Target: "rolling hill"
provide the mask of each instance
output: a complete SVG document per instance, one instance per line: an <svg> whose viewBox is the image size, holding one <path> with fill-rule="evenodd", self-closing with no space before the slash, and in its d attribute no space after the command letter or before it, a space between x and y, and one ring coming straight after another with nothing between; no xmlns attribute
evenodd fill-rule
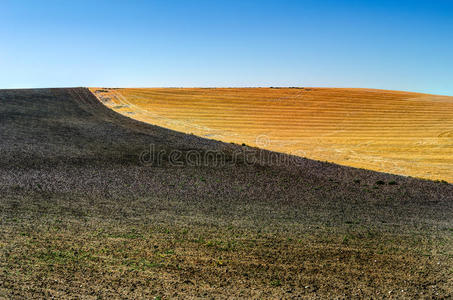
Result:
<svg viewBox="0 0 453 300"><path fill-rule="evenodd" d="M344 297L447 298L453 296L453 185L382 173L311 160L241 145L219 142L143 123L121 115L105 106L87 89L83 88L56 89L0 90L0 298L182 298L325 298Z"/></svg>
<svg viewBox="0 0 453 300"><path fill-rule="evenodd" d="M436 180L445 180L453 183L453 97L439 96L404 92L362 89L296 88L233 88L195 89L175 88L171 89L91 89L95 94L113 110L135 119L183 132L228 142L242 143L271 150L344 165L390 173Z"/></svg>

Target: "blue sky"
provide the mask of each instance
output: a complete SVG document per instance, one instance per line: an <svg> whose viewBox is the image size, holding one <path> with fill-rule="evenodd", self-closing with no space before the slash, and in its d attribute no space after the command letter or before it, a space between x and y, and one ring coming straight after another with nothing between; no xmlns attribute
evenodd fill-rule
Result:
<svg viewBox="0 0 453 300"><path fill-rule="evenodd" d="M221 0L111 1L51 1L1 0L0 8L0 88L83 86L160 87L175 86L297 86L361 87L404 90L453 95L453 1L384 0L374 1L332 0L284 1Z"/></svg>

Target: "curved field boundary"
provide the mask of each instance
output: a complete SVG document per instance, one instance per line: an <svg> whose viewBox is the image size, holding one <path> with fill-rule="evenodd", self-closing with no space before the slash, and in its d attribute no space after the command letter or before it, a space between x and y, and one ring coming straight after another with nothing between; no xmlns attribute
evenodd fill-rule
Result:
<svg viewBox="0 0 453 300"><path fill-rule="evenodd" d="M151 89L95 89L91 90L108 106L118 112L135 119L186 133L191 133L208 138L260 147L266 149L344 165L397 174L453 182L453 97L438 96L405 92L364 89L288 88L230 88L208 89L195 88Z"/></svg>

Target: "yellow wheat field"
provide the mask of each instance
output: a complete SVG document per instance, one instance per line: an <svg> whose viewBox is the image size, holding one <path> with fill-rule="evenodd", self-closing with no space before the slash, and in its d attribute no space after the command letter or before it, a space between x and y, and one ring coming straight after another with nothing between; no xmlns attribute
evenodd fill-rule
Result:
<svg viewBox="0 0 453 300"><path fill-rule="evenodd" d="M189 88L109 89L91 88L101 101L117 112L138 120L187 133L191 133L207 138L256 146L267 149L350 166L403 175L453 182L453 97L440 96L403 92L366 89L292 88L219 88L213 89Z"/></svg>

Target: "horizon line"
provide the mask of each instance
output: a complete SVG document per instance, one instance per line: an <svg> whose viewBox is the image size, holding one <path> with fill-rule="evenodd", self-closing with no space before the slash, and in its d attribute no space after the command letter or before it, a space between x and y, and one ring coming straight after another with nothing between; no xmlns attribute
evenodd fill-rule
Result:
<svg viewBox="0 0 453 300"><path fill-rule="evenodd" d="M379 91L398 92L418 94L423 94L427 95L438 96L453 97L453 95L449 94L434 93L419 91L408 90L402 89L403 90L381 88L359 87L352 87L330 86L282 86L280 85L270 86L208 86L210 85L204 86L104 86L100 85L98 86L92 85L94 86L64 86L30 87L20 87L4 88L0 88L0 90L15 90L38 89L46 89L83 88L94 88L117 89L252 89L256 88L285 89L302 89L306 88L321 89L330 89L373 90Z"/></svg>

